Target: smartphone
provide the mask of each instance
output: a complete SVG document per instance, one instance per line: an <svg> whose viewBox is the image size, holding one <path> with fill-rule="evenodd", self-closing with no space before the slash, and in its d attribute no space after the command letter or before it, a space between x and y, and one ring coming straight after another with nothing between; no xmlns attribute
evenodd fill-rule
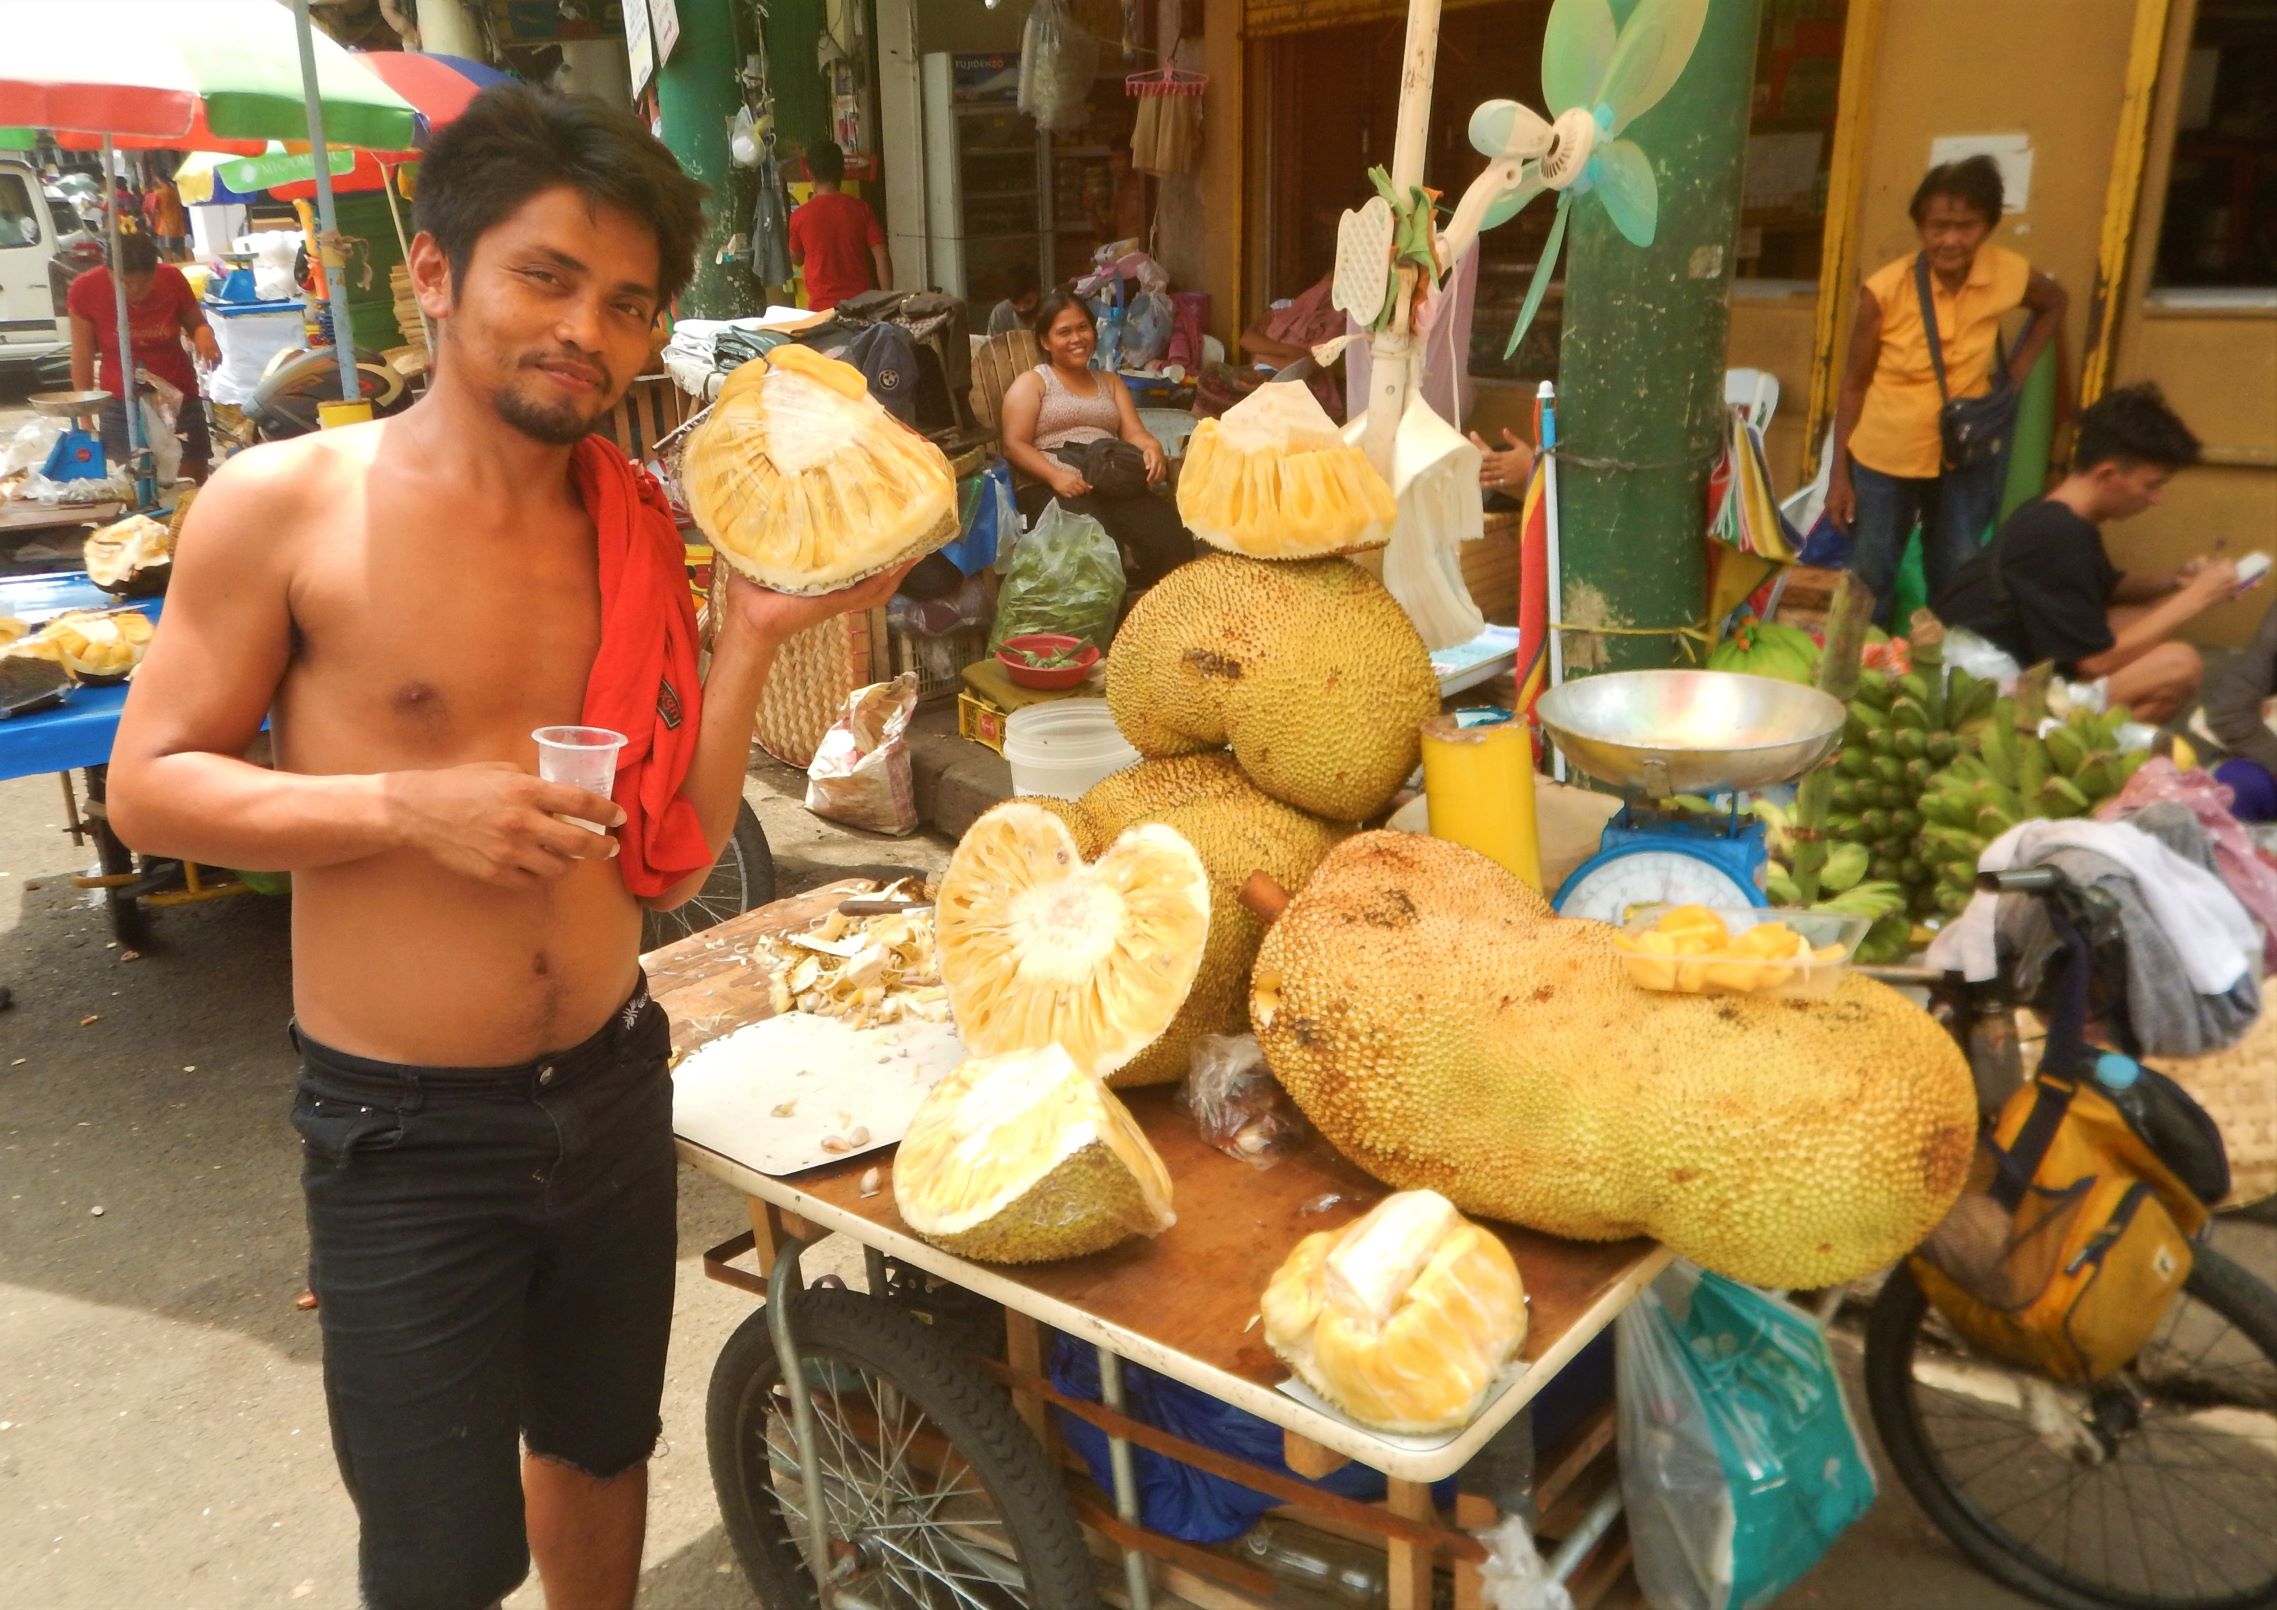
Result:
<svg viewBox="0 0 2277 1610"><path fill-rule="evenodd" d="M2272 557L2268 552L2256 551L2243 556L2236 564L2239 592L2247 590L2260 582L2272 568Z"/></svg>

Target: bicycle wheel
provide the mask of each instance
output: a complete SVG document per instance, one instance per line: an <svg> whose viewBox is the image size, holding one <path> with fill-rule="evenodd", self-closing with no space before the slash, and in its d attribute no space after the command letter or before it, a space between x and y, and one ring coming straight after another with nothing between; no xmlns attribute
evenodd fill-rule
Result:
<svg viewBox="0 0 2277 1610"><path fill-rule="evenodd" d="M670 911L644 912L642 948L645 953L711 927L774 899L775 875L770 849L759 820L747 802L741 802L732 833L706 881L688 901Z"/></svg>
<svg viewBox="0 0 2277 1610"><path fill-rule="evenodd" d="M836 1601L845 1610L1099 1610L1091 1561L1058 1477L1003 1393L919 1323L872 1297L818 1289L795 1298L794 1325L814 1413ZM769 1610L812 1610L818 1601L806 1557L805 1499L784 1376L762 1309L731 1335L713 1371L706 1411L711 1470L727 1530L754 1588Z"/></svg>
<svg viewBox="0 0 2277 1610"><path fill-rule="evenodd" d="M2062 1384L1972 1351L1934 1310L1904 1266L1892 1273L1868 1319L1864 1369L1871 1414L1894 1469L1931 1519L1979 1567L1997 1580L2058 1610L2240 1610L2277 1606L2277 1295L2222 1255L2202 1245L2176 1307L2132 1365L2092 1387Z"/></svg>

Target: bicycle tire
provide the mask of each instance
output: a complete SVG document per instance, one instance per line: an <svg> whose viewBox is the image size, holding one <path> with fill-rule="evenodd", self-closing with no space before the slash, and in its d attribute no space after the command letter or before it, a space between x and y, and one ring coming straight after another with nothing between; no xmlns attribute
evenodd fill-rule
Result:
<svg viewBox="0 0 2277 1610"><path fill-rule="evenodd" d="M774 900L776 877L769 844L758 818L747 801L739 803L733 831L705 882L688 901L670 911L649 910L643 913L642 953L658 949Z"/></svg>
<svg viewBox="0 0 2277 1610"><path fill-rule="evenodd" d="M1090 1557L1061 1481L1005 1393L919 1323L875 1298L847 1291L810 1290L794 1298L793 1329L811 1374L816 1363L849 1365L873 1373L905 1395L971 1469L1000 1513L1030 1610L1100 1610ZM729 1537L754 1589L769 1610L815 1610L817 1598L798 1540L803 1533L777 1500L767 1459L769 1411L789 1417L774 1395L784 1376L762 1308L730 1335L713 1370L707 1400L707 1444L714 1484ZM890 1596L885 1602L899 1607L914 1601Z"/></svg>
<svg viewBox="0 0 2277 1610"><path fill-rule="evenodd" d="M2266 1610L2277 1605L2277 1568L2267 1581L2218 1596L2167 1597L2100 1584L2052 1565L2001 1528L1959 1486L1938 1457L1923 1426L1914 1392L1913 1358L1930 1304L1903 1264L1890 1275L1871 1311L1866 1328L1864 1377L1871 1416L1893 1469L1935 1526L1977 1567L2004 1585L2056 1610ZM2209 1245L2198 1247L2184 1293L2230 1325L2277 1372L2277 1294ZM2121 1477L2126 1517L2132 1517L2136 1489ZM2179 1325L2182 1304L2167 1326Z"/></svg>

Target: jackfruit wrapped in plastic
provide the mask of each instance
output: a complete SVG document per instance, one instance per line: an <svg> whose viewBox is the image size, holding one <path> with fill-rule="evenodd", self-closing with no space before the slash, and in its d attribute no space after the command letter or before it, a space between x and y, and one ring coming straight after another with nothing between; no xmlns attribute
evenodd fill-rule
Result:
<svg viewBox="0 0 2277 1610"><path fill-rule="evenodd" d="M709 416L690 438L681 468L682 496L719 557L750 579L779 593L826 594L932 552L958 535L955 480L942 450L898 422L869 393L860 370L801 346L786 345L731 372Z"/></svg>
<svg viewBox="0 0 2277 1610"><path fill-rule="evenodd" d="M936 897L936 945L941 975L963 1045L980 1056L1058 1045L1088 1074L1103 1078L1128 1062L1162 1033L1182 1006L1201 966L1211 921L1208 872L1191 844L1172 827L1149 823L1122 833L1096 862L1086 866L1078 839L1061 815L1018 799L990 809L966 831L943 874Z"/></svg>
<svg viewBox="0 0 2277 1610"><path fill-rule="evenodd" d="M1258 559L1309 559L1383 548L1390 540L1397 507L1389 487L1358 446L1348 443L1308 388L1299 382L1262 385L1216 420L1200 421L1188 441L1178 487L1179 513L1196 536L1221 549Z"/></svg>
<svg viewBox="0 0 2277 1610"><path fill-rule="evenodd" d="M1057 1044L968 1060L927 1094L899 1146L892 1175L896 1206L912 1231L955 1255L983 1261L1021 1263L1073 1257L1104 1250L1136 1234L1156 1235L1174 1223L1169 1174L1130 1112Z"/></svg>
<svg viewBox="0 0 2277 1610"><path fill-rule="evenodd" d="M1269 1283L1260 1306L1267 1345L1311 1388L1361 1424L1402 1435L1457 1430L1477 1415L1491 1386L1516 1354L1528 1328L1524 1290L1515 1261L1498 1236L1465 1220L1447 1199L1428 1189L1393 1194L1348 1227L1312 1233L1299 1243Z"/></svg>
<svg viewBox="0 0 2277 1610"><path fill-rule="evenodd" d="M138 513L97 530L86 539L83 550L84 567L92 583L114 593L149 593L161 590L172 560L175 530L166 523Z"/></svg>
<svg viewBox="0 0 2277 1610"><path fill-rule="evenodd" d="M61 666L77 680L90 683L116 682L128 676L140 662L153 634L150 618L136 610L111 611L71 611L53 618L37 633L9 645L6 653L44 659Z"/></svg>

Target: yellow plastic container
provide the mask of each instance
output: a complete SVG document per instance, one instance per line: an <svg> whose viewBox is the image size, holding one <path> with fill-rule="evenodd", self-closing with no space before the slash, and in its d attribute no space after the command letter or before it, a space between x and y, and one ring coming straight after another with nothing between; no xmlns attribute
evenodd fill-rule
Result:
<svg viewBox="0 0 2277 1610"><path fill-rule="evenodd" d="M318 404L320 429L328 429L370 421L373 417L372 405L367 401L359 399L351 401L323 401Z"/></svg>
<svg viewBox="0 0 2277 1610"><path fill-rule="evenodd" d="M1479 712L1456 712L1433 717L1421 728L1423 772L1430 834L1480 852L1540 892L1543 884L1536 817L1532 742L1526 726L1514 719L1478 721Z"/></svg>

